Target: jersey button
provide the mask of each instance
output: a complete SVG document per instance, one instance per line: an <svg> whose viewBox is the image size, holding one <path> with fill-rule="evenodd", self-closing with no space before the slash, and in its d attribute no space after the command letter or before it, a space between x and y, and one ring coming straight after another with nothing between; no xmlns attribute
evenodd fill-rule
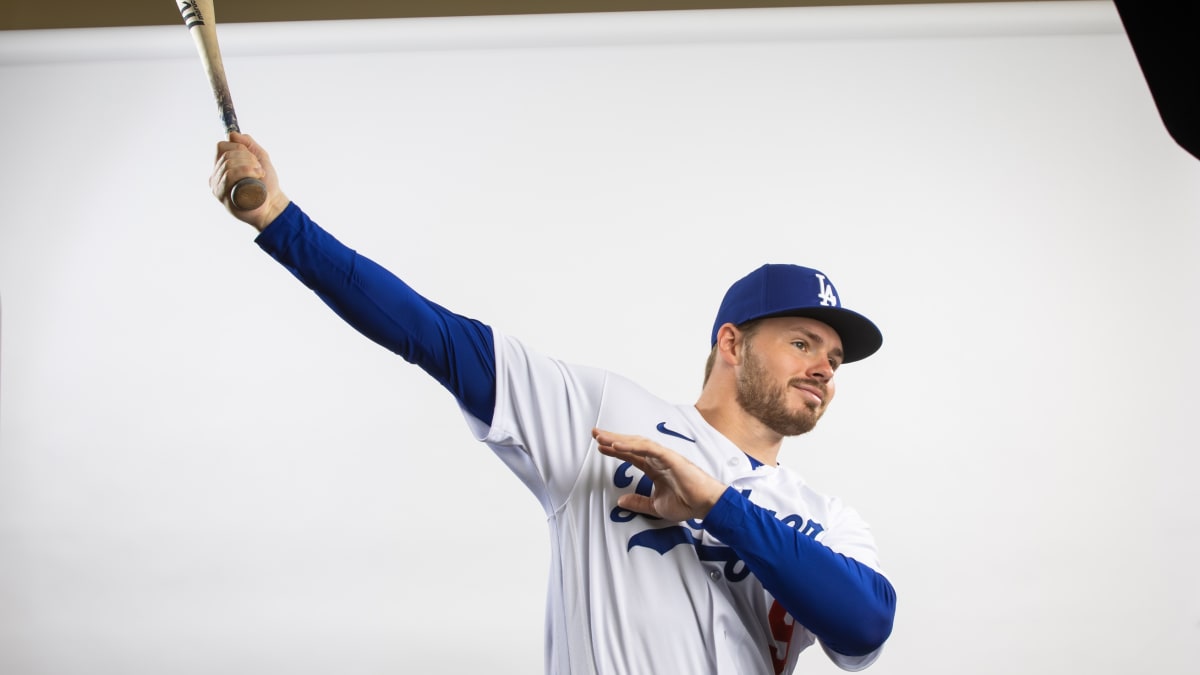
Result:
<svg viewBox="0 0 1200 675"><path fill-rule="evenodd" d="M709 573L710 578L714 581L718 581L721 577L721 571L713 569Z"/></svg>

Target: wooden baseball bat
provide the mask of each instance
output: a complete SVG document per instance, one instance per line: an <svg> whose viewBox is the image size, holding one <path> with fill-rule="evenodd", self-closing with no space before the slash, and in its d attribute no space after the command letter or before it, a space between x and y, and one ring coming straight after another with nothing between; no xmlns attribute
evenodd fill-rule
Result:
<svg viewBox="0 0 1200 675"><path fill-rule="evenodd" d="M226 133L240 132L223 65L219 44L217 38L213 0L175 0L185 25L194 39L201 61L209 80ZM229 190L229 198L234 207L240 210L253 210L262 205L268 195L263 181L248 177L237 181Z"/></svg>

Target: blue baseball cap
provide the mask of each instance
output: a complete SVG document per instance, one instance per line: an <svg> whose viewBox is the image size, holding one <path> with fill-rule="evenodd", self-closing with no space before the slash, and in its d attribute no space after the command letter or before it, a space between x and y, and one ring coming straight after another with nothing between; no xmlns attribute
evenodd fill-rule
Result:
<svg viewBox="0 0 1200 675"><path fill-rule="evenodd" d="M864 316L842 306L840 297L829 278L818 270L791 264L766 264L737 281L727 291L717 313L711 336L711 344L715 346L718 332L722 325L729 323L739 326L755 319L784 316L799 316L811 318L824 322L837 332L843 344L844 362L852 362L866 358L878 350L882 343L882 334L875 324Z"/></svg>

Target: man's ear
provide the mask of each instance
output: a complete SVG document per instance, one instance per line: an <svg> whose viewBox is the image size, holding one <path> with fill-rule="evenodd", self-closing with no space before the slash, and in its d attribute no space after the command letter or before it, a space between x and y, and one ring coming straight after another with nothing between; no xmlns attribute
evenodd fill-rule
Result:
<svg viewBox="0 0 1200 675"><path fill-rule="evenodd" d="M740 365L744 342L745 333L732 323L725 323L718 329L716 346L719 359L732 366Z"/></svg>

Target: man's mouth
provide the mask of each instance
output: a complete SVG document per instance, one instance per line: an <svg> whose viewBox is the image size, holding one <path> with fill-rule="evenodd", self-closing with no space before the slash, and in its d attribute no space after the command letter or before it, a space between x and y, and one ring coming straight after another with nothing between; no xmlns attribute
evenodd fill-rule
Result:
<svg viewBox="0 0 1200 675"><path fill-rule="evenodd" d="M818 386L806 384L795 384L794 387L803 393L818 406L823 404L825 397L823 389Z"/></svg>

